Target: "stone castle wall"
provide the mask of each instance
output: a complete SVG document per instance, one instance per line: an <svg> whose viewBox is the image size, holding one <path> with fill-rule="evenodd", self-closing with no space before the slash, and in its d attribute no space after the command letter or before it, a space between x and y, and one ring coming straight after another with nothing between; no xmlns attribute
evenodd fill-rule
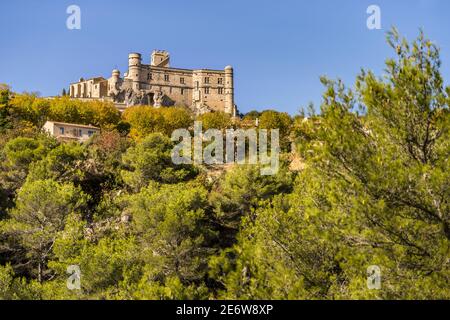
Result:
<svg viewBox="0 0 450 320"><path fill-rule="evenodd" d="M111 77L106 79L100 77L86 80L81 79L76 83L70 84L70 97L75 98L88 98L110 100L118 104L129 106L143 104L152 105L156 107L163 106L185 106L190 108L197 114L209 111L223 111L234 115L236 111L234 103L233 69L229 66L222 70L201 69L197 70L175 68L171 68L169 54L165 51L153 51L150 64L142 64L141 54L133 53L129 55L128 71L122 79L119 70L113 70Z"/></svg>

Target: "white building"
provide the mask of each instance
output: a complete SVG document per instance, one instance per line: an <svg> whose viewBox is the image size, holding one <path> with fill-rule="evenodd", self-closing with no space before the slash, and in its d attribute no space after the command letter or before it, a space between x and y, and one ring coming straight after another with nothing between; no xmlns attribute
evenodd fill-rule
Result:
<svg viewBox="0 0 450 320"><path fill-rule="evenodd" d="M48 121L44 124L43 129L59 140L76 140L82 142L86 141L95 134L100 132L100 128L89 125L85 125L68 123L52 121Z"/></svg>

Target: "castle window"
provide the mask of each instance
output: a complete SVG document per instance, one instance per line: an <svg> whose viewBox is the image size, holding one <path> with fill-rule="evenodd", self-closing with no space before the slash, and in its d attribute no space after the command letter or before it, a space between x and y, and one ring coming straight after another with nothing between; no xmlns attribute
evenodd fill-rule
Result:
<svg viewBox="0 0 450 320"><path fill-rule="evenodd" d="M223 84L223 78L218 78L218 84Z"/></svg>
<svg viewBox="0 0 450 320"><path fill-rule="evenodd" d="M148 73L147 76L147 80L152 80L152 77L150 73Z"/></svg>
<svg viewBox="0 0 450 320"><path fill-rule="evenodd" d="M205 89L205 94L209 94L209 88L205 88L204 91Z"/></svg>
<svg viewBox="0 0 450 320"><path fill-rule="evenodd" d="M196 89L199 89L199 81L196 81Z"/></svg>
<svg viewBox="0 0 450 320"><path fill-rule="evenodd" d="M180 83L183 84L185 83L185 79L182 77L180 77Z"/></svg>
<svg viewBox="0 0 450 320"><path fill-rule="evenodd" d="M184 88L182 88L180 90L182 96L184 93Z"/></svg>
<svg viewBox="0 0 450 320"><path fill-rule="evenodd" d="M64 127L60 127L59 130L60 128L60 134L63 135L64 135L65 129L64 131Z"/></svg>
<svg viewBox="0 0 450 320"><path fill-rule="evenodd" d="M209 77L205 77L204 79L204 83L207 84L209 84Z"/></svg>
<svg viewBox="0 0 450 320"><path fill-rule="evenodd" d="M164 79L165 81L169 81L169 75L164 75Z"/></svg>
<svg viewBox="0 0 450 320"><path fill-rule="evenodd" d="M223 94L223 88L218 88L218 94Z"/></svg>

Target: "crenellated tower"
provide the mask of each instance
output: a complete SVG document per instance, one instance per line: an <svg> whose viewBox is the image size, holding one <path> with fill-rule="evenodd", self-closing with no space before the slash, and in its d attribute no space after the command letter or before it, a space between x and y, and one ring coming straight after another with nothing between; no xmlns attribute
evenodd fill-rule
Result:
<svg viewBox="0 0 450 320"><path fill-rule="evenodd" d="M170 56L169 52L162 50L154 50L151 55L151 66L164 67L169 68L170 66Z"/></svg>
<svg viewBox="0 0 450 320"><path fill-rule="evenodd" d="M234 84L233 73L233 69L230 65L224 68L225 74L225 93L224 102L225 102L224 106L225 112L234 115L235 111L234 98Z"/></svg>
<svg viewBox="0 0 450 320"><path fill-rule="evenodd" d="M127 76L132 82L132 88L134 91L138 91L142 88L140 87L141 77L141 65L142 61L141 54L137 53L130 53L129 55L128 72L128 76Z"/></svg>

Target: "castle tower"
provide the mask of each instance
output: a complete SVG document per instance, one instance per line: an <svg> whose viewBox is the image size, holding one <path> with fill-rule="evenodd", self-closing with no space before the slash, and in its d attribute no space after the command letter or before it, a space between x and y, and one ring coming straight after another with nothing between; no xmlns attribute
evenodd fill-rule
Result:
<svg viewBox="0 0 450 320"><path fill-rule="evenodd" d="M117 78L117 80L120 76L120 71L118 69L114 69L112 72L112 77Z"/></svg>
<svg viewBox="0 0 450 320"><path fill-rule="evenodd" d="M110 92L117 93L119 85L120 85L120 71L116 69L115 68L112 72L112 76L109 80L109 85L108 94L112 93Z"/></svg>
<svg viewBox="0 0 450 320"><path fill-rule="evenodd" d="M129 63L128 78L133 82L132 86L133 90L138 91L140 90L140 83L141 79L140 75L141 71L141 54L137 53L130 53L129 56Z"/></svg>
<svg viewBox="0 0 450 320"><path fill-rule="evenodd" d="M112 84L115 84L119 82L120 78L120 71L118 69L114 69L112 72L112 76L111 81L112 79Z"/></svg>
<svg viewBox="0 0 450 320"><path fill-rule="evenodd" d="M231 66L227 66L224 70L225 70L225 100L224 111L227 113L234 115L234 108L235 110L234 101L234 92L233 73L233 69Z"/></svg>
<svg viewBox="0 0 450 320"><path fill-rule="evenodd" d="M170 66L170 56L168 52L163 50L154 50L151 55L151 66L164 67L169 68Z"/></svg>

